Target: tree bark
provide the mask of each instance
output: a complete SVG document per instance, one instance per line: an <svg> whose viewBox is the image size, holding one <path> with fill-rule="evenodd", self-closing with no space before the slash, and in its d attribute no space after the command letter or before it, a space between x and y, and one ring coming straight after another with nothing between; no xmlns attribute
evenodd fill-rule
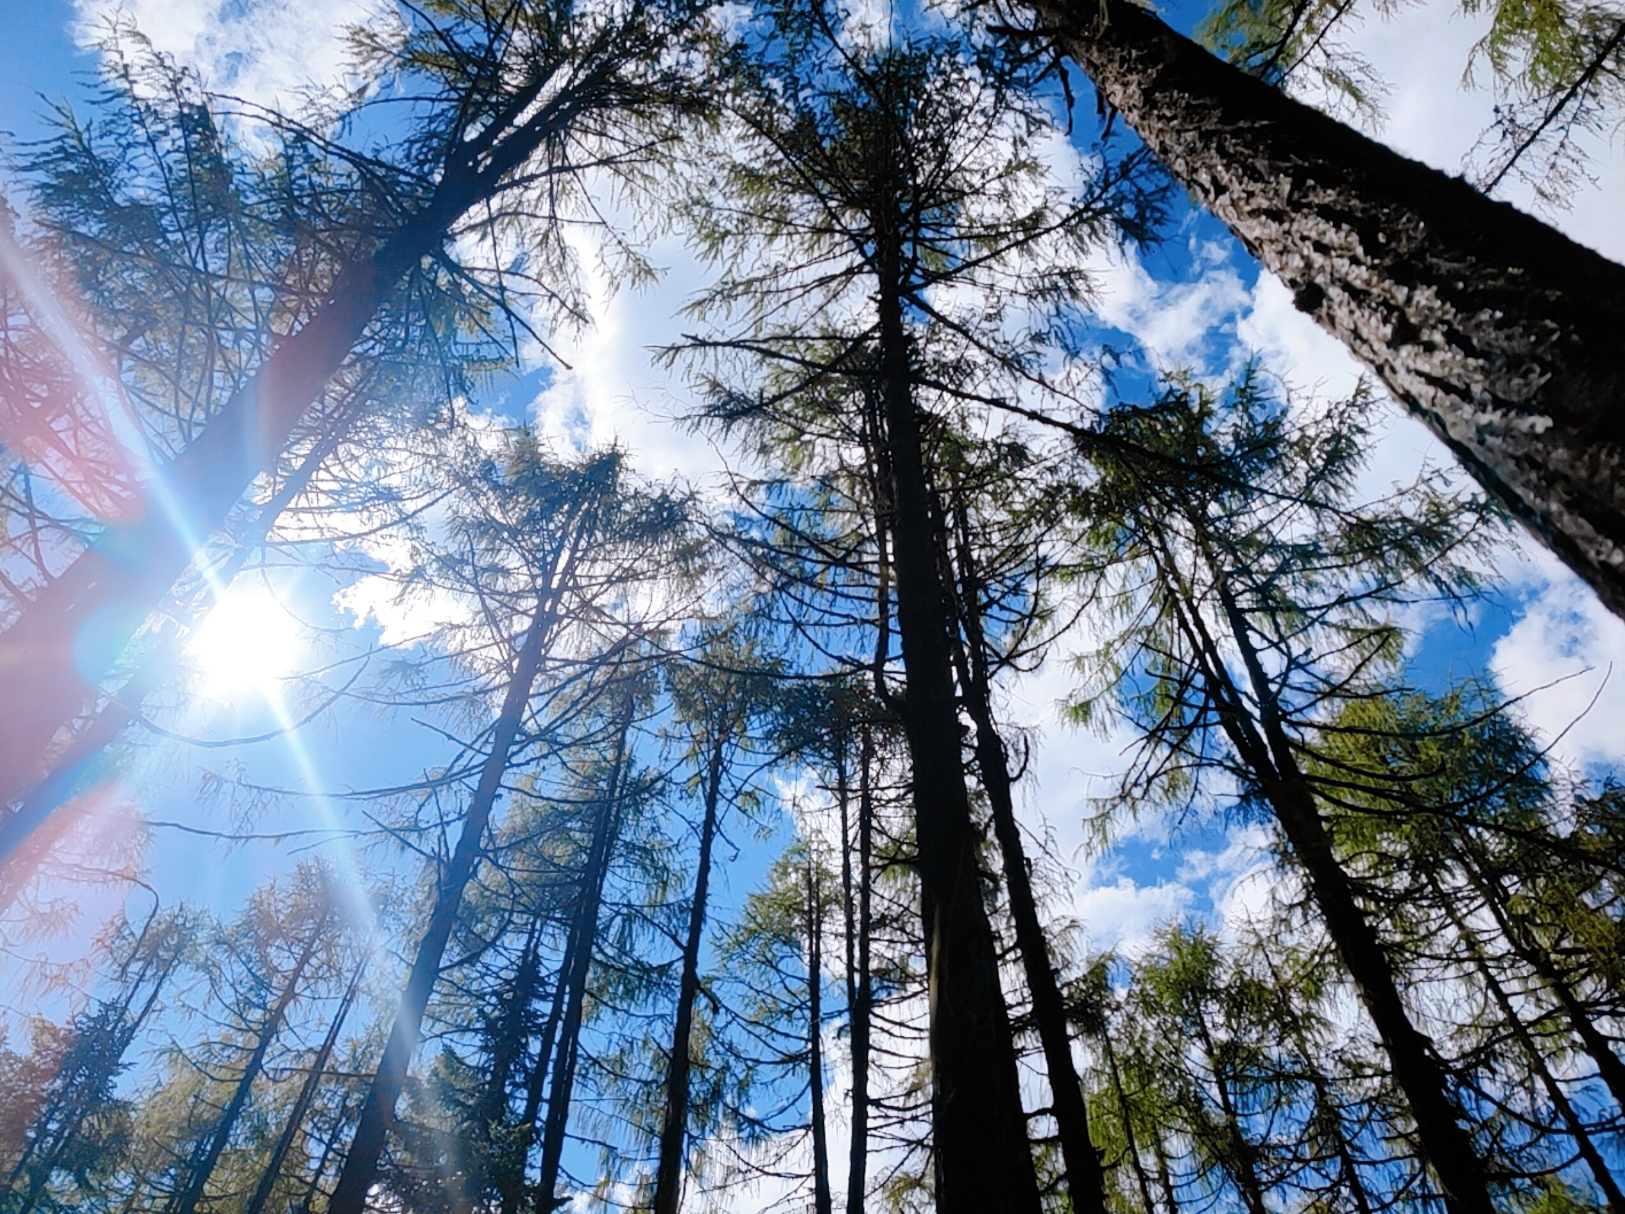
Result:
<svg viewBox="0 0 1625 1214"><path fill-rule="evenodd" d="M809 849L807 871L808 991L809 1074L814 1191L814 1214L833 1214L825 1107L822 1041L822 968L821 959L823 924L822 906L815 861Z"/></svg>
<svg viewBox="0 0 1625 1214"><path fill-rule="evenodd" d="M1231 637L1240 654L1261 713L1257 723L1248 713L1200 619L1187 610L1179 617L1193 644L1204 654L1204 679L1214 697L1223 727L1276 817L1308 882L1310 896L1388 1055L1395 1080L1410 1106L1421 1155L1433 1170L1447 1207L1455 1214L1495 1214L1482 1160L1463 1125L1461 1112L1451 1094L1445 1068L1428 1037L1416 1029L1401 999L1394 970L1379 938L1355 898L1353 885L1334 853L1312 789L1298 769L1290 741L1275 711L1273 692L1244 617L1227 587L1224 571L1209 561Z"/></svg>
<svg viewBox="0 0 1625 1214"><path fill-rule="evenodd" d="M1518 1044L1534 1077L1546 1093L1581 1158L1586 1164L1613 1214L1625 1214L1625 1195L1603 1158L1590 1131L1549 1066L1530 1030L1519 1015L1510 996L1499 979L1475 931L1465 921L1451 892L1444 889L1434 874L1428 883L1459 936L1466 945L1480 980L1489 992L1507 1027Z"/></svg>
<svg viewBox="0 0 1625 1214"><path fill-rule="evenodd" d="M846 818L848 798L843 764L839 800L842 819L843 855L843 882L847 911L847 989L849 1013L849 1039L852 1069L849 1167L846 1196L846 1214L864 1214L866 1204L869 1100L868 1092L872 990L870 967L872 840L873 797L872 786L873 747L872 730L864 724L860 737L856 896L854 900Z"/></svg>
<svg viewBox="0 0 1625 1214"><path fill-rule="evenodd" d="M1452 449L1472 475L1589 585L1612 612L1625 617L1625 440L1620 411L1625 379L1619 336L1625 329L1625 268L1455 178L1406 158L1211 55L1129 0L1029 0L1038 17L1175 177L1294 292L1295 302L1369 366L1400 402Z"/></svg>
<svg viewBox="0 0 1625 1214"><path fill-rule="evenodd" d="M699 990L699 955L703 939L712 849L718 825L726 732L719 730L708 755L697 872L681 966L681 973L666 1086L666 1106L662 1126L652 1208L653 1214L677 1214L681 1202L688 1113L689 1079L691 1068L690 1044L694 1002Z"/></svg>
<svg viewBox="0 0 1625 1214"><path fill-rule="evenodd" d="M509 683L493 734L492 744L451 858L439 880L430 920L417 950L391 1031L364 1103L353 1139L328 1207L328 1214L360 1214L365 1206L418 1042L423 1018L467 886L473 876L498 792L540 667L543 645L554 615L550 607L539 605L523 640L513 678Z"/></svg>
<svg viewBox="0 0 1625 1214"><path fill-rule="evenodd" d="M275 1185L281 1176L283 1166L297 1136L324 1076L344 1023L359 991L366 968L365 958L357 967L307 1075L267 1164L243 1214L263 1214Z"/></svg>
<svg viewBox="0 0 1625 1214"><path fill-rule="evenodd" d="M268 1011L232 1095L215 1126L203 1156L194 1167L187 1187L174 1207L175 1214L192 1214L204 1194L209 1180L261 1073L265 1057L279 1032L288 1008L297 996L300 981L317 948L318 942L327 922L325 915L311 930L296 962L284 981L277 998Z"/></svg>
<svg viewBox="0 0 1625 1214"><path fill-rule="evenodd" d="M595 949L604 890L611 858L618 837L630 763L627 738L634 708L629 694L618 737L615 758L604 807L596 829L559 980L564 998L558 1048L553 1052L553 1017L545 1032L539 1068L547 1066L546 1054L552 1051L554 1064L543 1138L536 1201L537 1214L550 1214L561 1202L556 1193L568 1123L588 979Z"/></svg>
<svg viewBox="0 0 1625 1214"><path fill-rule="evenodd" d="M928 975L936 1202L940 1214L1038 1214L1040 1200L1019 1086L1013 1037L999 975L996 942L983 898L978 836L972 820L962 757L949 634L951 614L936 555L939 551L912 382L911 352L902 312L899 238L882 230L880 235L879 296L881 391L893 492L896 613L906 684L902 717L910 758Z"/></svg>
<svg viewBox="0 0 1625 1214"><path fill-rule="evenodd" d="M956 509L960 586L956 601L965 643L955 646L964 704L975 728L975 753L978 772L991 809L995 837L1000 848L1010 909L1046 1067L1069 1191L1076 1214L1106 1214L1104 1173L1099 1152L1090 1135L1086 1102L1073 1055L1067 1015L1040 918L1020 831L1015 815L1007 749L994 721L980 606L981 586L970 541L968 520Z"/></svg>

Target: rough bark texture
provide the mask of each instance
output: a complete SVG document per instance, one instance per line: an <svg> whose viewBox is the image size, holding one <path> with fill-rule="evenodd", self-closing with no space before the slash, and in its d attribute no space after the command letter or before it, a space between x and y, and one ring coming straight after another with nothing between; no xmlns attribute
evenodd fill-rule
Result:
<svg viewBox="0 0 1625 1214"><path fill-rule="evenodd" d="M1128 0L1034 0L1040 18L1171 173L1293 291L1297 305L1343 342L1452 450L1475 477L1597 592L1608 609L1625 617L1625 430L1619 409L1625 393L1625 269L1506 204L1489 199L1461 180L1406 158L1216 58Z"/></svg>
<svg viewBox="0 0 1625 1214"><path fill-rule="evenodd" d="M953 680L949 606L941 578L918 413L913 399L910 357L895 264L882 265L879 309L883 404L893 491L897 622L907 689L902 715L910 761L928 974L936 1198L939 1214L1038 1214L1040 1201L1019 1087L1013 1037L999 975L996 944L983 897L978 835L970 814ZM898 242L888 247L883 235L882 248L895 259Z"/></svg>

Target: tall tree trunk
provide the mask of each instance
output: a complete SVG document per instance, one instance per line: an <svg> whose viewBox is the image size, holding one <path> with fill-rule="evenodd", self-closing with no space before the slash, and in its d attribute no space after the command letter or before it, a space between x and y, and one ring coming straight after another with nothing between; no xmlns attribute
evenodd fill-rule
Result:
<svg viewBox="0 0 1625 1214"><path fill-rule="evenodd" d="M991 810L995 834L1001 853L1010 909L1046 1067L1069 1191L1076 1214L1106 1214L1104 1170L1089 1131L1087 1107L1072 1051L1068 1017L1039 916L1020 830L1015 816L1007 750L993 716L987 654L980 607L982 588L964 510L955 504L960 588L955 600L965 642L954 646L960 672L961 696L976 731L975 754L979 776Z"/></svg>
<svg viewBox="0 0 1625 1214"><path fill-rule="evenodd" d="M288 974L256 1037L255 1043L231 1096L210 1137L202 1157L193 1168L188 1185L173 1208L176 1214L192 1214L202 1197L241 1114L247 1106L254 1084L260 1076L265 1058L282 1026L287 1010L299 993L299 984L316 951L321 934L326 930L328 919L324 915L311 929L295 964Z"/></svg>
<svg viewBox="0 0 1625 1214"><path fill-rule="evenodd" d="M844 764L840 772L839 801L842 819L843 889L847 914L847 994L852 1077L850 1121L851 1135L845 1214L864 1214L867 1183L870 1033L871 1029L872 984L870 979L872 914L871 897L873 801L873 740L871 726L864 724L860 733L856 895L854 900L847 815L848 798Z"/></svg>
<svg viewBox="0 0 1625 1214"><path fill-rule="evenodd" d="M1269 1214L1257 1166L1259 1155L1258 1147L1245 1134L1215 1043L1205 1018L1198 1008L1195 1014L1199 1038L1212 1076L1223 1122L1224 1147L1219 1153L1219 1163L1235 1185L1249 1214Z"/></svg>
<svg viewBox="0 0 1625 1214"><path fill-rule="evenodd" d="M263 1214L273 1190L281 1176L283 1167L323 1079L343 1026L358 994L367 966L365 957L355 971L291 1110L266 1166L243 1214Z"/></svg>
<svg viewBox="0 0 1625 1214"><path fill-rule="evenodd" d="M1150 1180L1140 1156L1133 1120L1133 1112L1128 1100L1114 1048L1111 1041L1113 1027L1108 1017L1103 1019L1100 1041L1115 1102L1124 1128L1125 1152L1134 1172L1144 1209L1144 1214L1159 1214L1151 1191Z"/></svg>
<svg viewBox="0 0 1625 1214"><path fill-rule="evenodd" d="M935 1195L940 1214L1038 1214L1040 1199L1019 1085L1014 1042L999 974L996 941L983 899L978 837L971 815L962 757L949 634L951 615L937 557L939 551L918 415L912 393L912 356L902 310L900 241L883 230L880 235L879 306L882 403L893 486L896 612L906 683L902 717L910 758L928 975Z"/></svg>
<svg viewBox="0 0 1625 1214"><path fill-rule="evenodd" d="M543 1137L536 1200L536 1214L550 1214L562 1201L556 1194L568 1124L588 980L595 949L605 885L620 826L623 802L627 794L631 763L628 740L634 705L628 692L605 802L595 830L559 981L564 998L559 1043L553 1057L553 1070ZM553 1051L551 1023L544 1035L543 1052ZM538 1059L538 1068L546 1066L546 1056Z"/></svg>
<svg viewBox="0 0 1625 1214"><path fill-rule="evenodd" d="M825 1108L822 1041L822 968L821 959L823 924L822 904L814 857L809 849L807 867L808 1009L809 1045L809 1068L814 1191L814 1214L833 1214Z"/></svg>
<svg viewBox="0 0 1625 1214"><path fill-rule="evenodd" d="M1429 1039L1415 1028L1401 998L1393 968L1376 933L1356 899L1352 883L1334 853L1312 789L1298 769L1292 747L1274 707L1274 693L1254 645L1249 626L1227 587L1225 571L1208 557L1230 636L1240 653L1261 714L1256 722L1232 682L1218 649L1186 596L1174 606L1189 641L1203 656L1204 681L1215 702L1220 722L1274 813L1307 880L1310 895L1388 1055L1396 1081L1412 1112L1419 1152L1433 1171L1452 1214L1494 1214L1482 1160L1464 1127L1461 1112L1451 1094L1446 1070ZM1177 587L1183 583L1165 550L1163 574Z"/></svg>
<svg viewBox="0 0 1625 1214"><path fill-rule="evenodd" d="M361 1214L373 1183L420 1034L423 1015L439 973L440 962L454 927L465 889L473 877L498 792L540 668L543 645L554 617L551 604L539 603L520 648L517 663L494 728L491 750L484 764L452 856L438 882L430 919L415 956L391 1031L363 1105L357 1127L328 1208L328 1214Z"/></svg>
<svg viewBox="0 0 1625 1214"><path fill-rule="evenodd" d="M1462 870L1482 898L1513 954L1533 971L1562 1008L1565 1017L1620 1109L1625 1112L1625 1066L1615 1049L1613 1040L1600 1029L1554 961L1551 952L1527 934L1523 926L1508 910L1498 876L1486 870L1482 859L1470 846L1461 848Z"/></svg>
<svg viewBox="0 0 1625 1214"><path fill-rule="evenodd" d="M105 655L106 667L193 558L196 544L220 528L253 479L273 464L307 408L337 371L385 300L420 262L440 250L459 217L494 195L508 176L542 145L599 103L594 90L606 92L613 69L602 64L536 105L552 73L526 81L484 128L449 147L438 184L423 205L374 249L340 268L325 301L298 331L281 340L257 372L229 398L199 436L162 471L164 490L134 522L114 525L29 603L0 638L0 737L0 804L11 804L43 774L53 740L83 709L107 668L82 666L87 653ZM75 641L96 640L88 649Z"/></svg>
<svg viewBox="0 0 1625 1214"><path fill-rule="evenodd" d="M1041 20L1170 171L1294 292L1296 304L1342 341L1454 452L1472 474L1587 583L1613 612L1625 616L1625 440L1619 418L1625 375L1618 334L1625 331L1625 269L1457 179L1405 158L1209 54L1130 0L1029 0Z"/></svg>
<svg viewBox="0 0 1625 1214"><path fill-rule="evenodd" d="M684 947L666 1086L666 1099L652 1205L653 1214L677 1214L681 1202L687 1131L693 1009L699 988L699 956L703 941L712 850L719 820L721 791L727 733L720 728L712 742L707 762L697 870Z"/></svg>
<svg viewBox="0 0 1625 1214"><path fill-rule="evenodd" d="M516 1170L521 1184L526 1155L513 1140L509 1100L509 1091L515 1069L528 1049L527 1036L531 1005L535 1001L540 980L540 940L542 921L539 917L530 923L512 982L503 993L501 1010L491 1031L491 1063L475 1113L473 1130L479 1142L481 1166L475 1189L479 1197L494 1189L500 1197L513 1183Z"/></svg>
<svg viewBox="0 0 1625 1214"><path fill-rule="evenodd" d="M1529 1028L1519 1015L1510 996L1497 976L1477 934L1464 920L1455 897L1442 887L1434 873L1427 879L1440 906L1444 908L1459 938L1465 942L1475 970L1521 1050L1534 1077L1547 1094L1566 1131L1603 1194L1613 1214L1625 1214L1625 1196L1598 1148L1592 1134L1548 1064Z"/></svg>

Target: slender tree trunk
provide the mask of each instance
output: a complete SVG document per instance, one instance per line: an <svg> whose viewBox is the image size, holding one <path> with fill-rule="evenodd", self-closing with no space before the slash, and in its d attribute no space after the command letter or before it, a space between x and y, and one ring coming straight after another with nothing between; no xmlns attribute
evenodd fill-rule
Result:
<svg viewBox="0 0 1625 1214"><path fill-rule="evenodd" d="M501 1176L499 1188L501 1214L516 1214L523 1199L525 1169L539 1116L553 1057L554 1044L563 1015L568 989L566 975L572 968L576 937L573 920L555 983L553 997L537 1050L537 1057L527 1081L525 1106L521 1119L522 1148L515 1147L516 1165Z"/></svg>
<svg viewBox="0 0 1625 1214"><path fill-rule="evenodd" d="M873 799L873 740L871 726L863 725L860 738L858 818L857 829L856 924L851 921L853 881L847 851L845 780L843 774L841 806L843 818L843 882L848 910L848 975L849 1039L852 1068L851 1111L851 1138L845 1214L864 1214L866 1204L869 1102L869 1066L872 1000L872 984L870 979L872 914L871 899Z"/></svg>
<svg viewBox="0 0 1625 1214"><path fill-rule="evenodd" d="M1103 1023L1100 1040L1113 1093L1124 1128L1126 1154L1134 1172L1144 1209L1144 1214L1157 1214L1157 1208L1151 1191L1150 1180L1139 1153L1133 1121L1133 1116L1117 1061L1116 1052L1111 1042L1112 1026L1108 1017Z"/></svg>
<svg viewBox="0 0 1625 1214"><path fill-rule="evenodd" d="M357 967L301 1088L267 1164L243 1214L263 1214L273 1190L281 1175L286 1158L296 1139L324 1076L344 1023L358 994L368 961L364 959Z"/></svg>
<svg viewBox="0 0 1625 1214"><path fill-rule="evenodd" d="M1625 1214L1625 1195L1601 1154L1591 1133L1558 1080L1552 1073L1539 1047L1496 974L1475 932L1464 920L1451 893L1443 889L1435 876L1428 880L1440 905L1444 907L1459 938L1466 944L1479 978L1489 992L1506 1025L1518 1043L1536 1080L1545 1091L1561 1121L1614 1214Z"/></svg>
<svg viewBox="0 0 1625 1214"><path fill-rule="evenodd" d="M961 587L956 602L966 641L954 647L962 686L962 699L976 729L975 755L982 786L987 795L1002 860L1012 919L1046 1066L1069 1192L1076 1214L1106 1214L1104 1170L1089 1131L1087 1107L1073 1057L1068 1017L1039 916L1019 826L1015 817L1007 749L994 721L980 608L981 587L964 512L956 509Z"/></svg>
<svg viewBox="0 0 1625 1214"><path fill-rule="evenodd" d="M1446 1070L1429 1039L1414 1026L1401 998L1393 968L1376 933L1354 896L1353 884L1335 856L1312 789L1298 769L1291 744L1274 709L1274 693L1252 641L1250 628L1227 587L1224 571L1209 558L1231 639L1239 650L1262 717L1256 725L1229 678L1217 649L1196 612L1182 610L1182 626L1204 656L1204 679L1219 706L1219 719L1276 817L1307 880L1311 898L1381 1040L1413 1116L1420 1153L1433 1170L1447 1206L1456 1214L1495 1214L1481 1157L1463 1126L1462 1114L1451 1094Z"/></svg>
<svg viewBox="0 0 1625 1214"><path fill-rule="evenodd" d="M259 1077L266 1056L280 1030L288 1008L299 993L299 984L316 950L320 936L328 925L325 915L310 931L295 965L288 974L257 1035L253 1048L230 1098L217 1123L202 1157L193 1168L188 1185L173 1208L176 1214L192 1214L203 1195L235 1126L250 1098L253 1085Z"/></svg>
<svg viewBox="0 0 1625 1214"><path fill-rule="evenodd" d="M899 241L883 232L880 236L879 305L882 402L893 485L896 612L907 690L901 713L911 761L919 873L928 971L935 1191L939 1214L1038 1214L1040 1200L1019 1085L1014 1042L999 974L996 941L983 899L979 840L970 812L953 681L949 604L939 569L937 540L918 415L913 398L910 346L902 311Z"/></svg>
<svg viewBox="0 0 1625 1214"><path fill-rule="evenodd" d="M1223 1119L1225 1149L1220 1152L1220 1163L1235 1185L1249 1214L1268 1214L1261 1181L1257 1171L1258 1148L1245 1134L1210 1030L1199 1009L1195 1015L1199 1039L1206 1057Z"/></svg>
<svg viewBox="0 0 1625 1214"><path fill-rule="evenodd" d="M577 909L560 977L565 998L559 1043L556 1050L543 1137L536 1200L536 1214L550 1214L562 1201L556 1194L568 1124L588 980L595 949L605 883L618 836L631 765L628 740L634 704L628 694L604 806L594 834ZM552 1050L551 1024L544 1038L544 1050ZM538 1067L545 1066L546 1058L538 1060Z"/></svg>
<svg viewBox="0 0 1625 1214"><path fill-rule="evenodd" d="M822 903L814 858L809 849L807 875L809 1075L810 1079L811 1131L813 1150L814 1214L833 1214L833 1207L825 1110L822 1040L822 965L821 960L823 925Z"/></svg>
<svg viewBox="0 0 1625 1214"><path fill-rule="evenodd" d="M484 764L453 853L439 881L429 923L417 950L391 1031L364 1103L352 1142L328 1207L328 1214L361 1214L370 1191L418 1041L423 1018L466 888L473 876L498 792L540 668L544 639L551 630L552 606L540 602L521 645L516 667L493 731L492 748Z"/></svg>
<svg viewBox="0 0 1625 1214"><path fill-rule="evenodd" d="M56 734L77 717L129 637L193 559L195 543L217 531L253 480L276 460L307 408L342 364L385 300L424 258L436 254L461 215L496 193L510 173L593 104L592 91L604 88L610 68L600 68L536 105L547 79L529 79L483 129L449 148L438 184L424 204L375 248L340 269L325 301L298 331L281 340L257 372L229 398L199 436L164 470L163 505L155 499L136 521L112 526L31 602L0 638L0 737L0 804L10 804L42 776ZM83 661L91 654L105 655L105 666L86 668Z"/></svg>
<svg viewBox="0 0 1625 1214"><path fill-rule="evenodd" d="M511 1136L509 1090L515 1068L527 1050L527 1027L540 980L540 949L541 919L536 919L529 927L512 982L503 994L502 1009L491 1032L491 1064L475 1114L474 1134L478 1137L482 1167L476 1188L480 1196L493 1187L499 1196L512 1186L512 1174L518 1170L521 1184L526 1154L518 1150Z"/></svg>
<svg viewBox="0 0 1625 1214"><path fill-rule="evenodd" d="M1618 334L1625 331L1625 269L1508 205L1490 200L1464 182L1404 157L1219 60L1129 0L1031 0L1040 19L1169 170L1294 292L1296 304L1347 345L1533 533L1587 582L1612 611L1625 616L1625 442L1619 418L1625 375Z"/></svg>
<svg viewBox="0 0 1625 1214"><path fill-rule="evenodd" d="M1533 971L1558 1002L1566 1018L1620 1109L1625 1112L1625 1067L1608 1036L1603 1033L1576 995L1570 984L1554 963L1550 952L1526 935L1522 925L1509 914L1504 901L1506 896L1498 878L1480 868L1481 858L1464 849L1462 869L1482 898L1513 954Z"/></svg>
<svg viewBox="0 0 1625 1214"><path fill-rule="evenodd" d="M677 1214L681 1203L687 1132L691 1039L694 1002L699 990L699 956L703 940L712 850L719 822L721 790L727 733L719 728L708 755L696 877L682 959L680 981L666 1087L666 1104L661 1132L652 1214Z"/></svg>

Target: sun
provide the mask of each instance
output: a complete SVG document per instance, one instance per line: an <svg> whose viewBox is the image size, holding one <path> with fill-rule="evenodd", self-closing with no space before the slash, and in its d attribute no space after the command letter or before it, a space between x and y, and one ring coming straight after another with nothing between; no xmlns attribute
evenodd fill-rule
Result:
<svg viewBox="0 0 1625 1214"><path fill-rule="evenodd" d="M250 693L269 697L277 691L280 681L293 674L304 647L299 624L263 584L233 585L220 595L187 646L203 681L205 694L214 699L234 699Z"/></svg>

